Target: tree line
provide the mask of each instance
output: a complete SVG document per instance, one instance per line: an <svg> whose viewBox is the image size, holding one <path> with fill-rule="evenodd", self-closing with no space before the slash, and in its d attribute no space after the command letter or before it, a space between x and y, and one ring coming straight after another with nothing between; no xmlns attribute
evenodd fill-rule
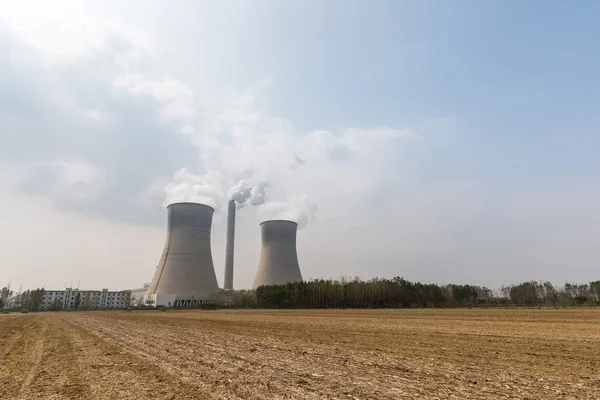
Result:
<svg viewBox="0 0 600 400"><path fill-rule="evenodd" d="M44 289L27 290L21 293L15 293L7 287L3 287L0 292L0 310L38 311L41 309L43 297L45 293Z"/></svg>
<svg viewBox="0 0 600 400"><path fill-rule="evenodd" d="M403 308L446 307L488 307L501 306L506 307L519 306L534 307L547 306L551 307L600 306L600 280L584 284L567 283L558 288L549 282L529 281L514 285L504 286L496 291L483 286L447 284L443 285L412 282L399 277L388 279L375 278L367 281L343 277L337 280L313 280L277 285L261 286L254 290L221 290L212 296L212 303L220 307L250 308ZM0 292L0 310L27 311L40 311L45 289L27 290L21 293L15 293L5 286ZM97 304L87 296L78 294L71 309L85 310L96 308ZM55 298L54 303L49 305L49 310L60 310L62 306Z"/></svg>
<svg viewBox="0 0 600 400"><path fill-rule="evenodd" d="M581 306L600 306L600 281L595 281L588 284L566 284L557 288L549 282L539 282L531 281L502 287L496 291L483 286L450 284L442 285L407 281L400 277L391 279L375 278L365 282L359 279L342 278L338 280L316 280L258 287L255 291L245 290L222 291L216 294L213 299L216 304L242 308L407 308L442 307L462 307L525 306L530 307L549 306L558 307Z"/></svg>

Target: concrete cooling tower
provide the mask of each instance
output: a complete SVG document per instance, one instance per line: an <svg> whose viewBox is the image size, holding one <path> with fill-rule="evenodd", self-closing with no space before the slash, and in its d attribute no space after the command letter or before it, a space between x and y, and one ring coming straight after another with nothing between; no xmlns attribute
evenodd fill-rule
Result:
<svg viewBox="0 0 600 400"><path fill-rule="evenodd" d="M163 253L145 297L149 298L154 295L171 297L176 305L190 305L209 300L211 293L219 290L212 259L210 237L214 208L202 204L194 203L175 203L168 206L168 230Z"/></svg>
<svg viewBox="0 0 600 400"><path fill-rule="evenodd" d="M285 284L289 282L294 282L301 281L302 277L298 261L296 247L297 223L285 220L272 220L261 223L261 236L262 244L258 270L254 281L253 288L264 285Z"/></svg>

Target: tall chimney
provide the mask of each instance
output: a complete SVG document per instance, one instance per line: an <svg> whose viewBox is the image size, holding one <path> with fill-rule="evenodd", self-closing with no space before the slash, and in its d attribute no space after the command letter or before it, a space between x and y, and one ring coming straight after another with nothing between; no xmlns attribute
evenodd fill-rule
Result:
<svg viewBox="0 0 600 400"><path fill-rule="evenodd" d="M236 204L235 200L230 200L228 206L227 232L226 243L225 268L224 285L224 289L233 289L233 275L234 253L235 222L236 210Z"/></svg>

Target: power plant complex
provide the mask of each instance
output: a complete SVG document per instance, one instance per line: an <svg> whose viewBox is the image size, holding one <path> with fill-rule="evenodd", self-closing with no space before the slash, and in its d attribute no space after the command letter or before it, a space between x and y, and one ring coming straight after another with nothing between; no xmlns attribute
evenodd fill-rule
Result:
<svg viewBox="0 0 600 400"><path fill-rule="evenodd" d="M144 297L144 304L152 306L193 306L210 302L213 294L219 291L211 250L211 228L214 208L203 204L186 202L170 204L167 208L168 213L167 234L162 255ZM253 288L263 285L283 284L302 280L296 249L297 222L285 220L272 220L261 223L261 252ZM236 203L232 199L228 204L224 278L224 289L233 289L235 223Z"/></svg>
<svg viewBox="0 0 600 400"><path fill-rule="evenodd" d="M220 289L216 277L211 248L211 232L214 209L207 205L189 202L171 203L167 208L167 232L163 251L150 283L145 284L143 288L119 291L97 290L79 290L79 287L44 291L40 305L40 309L80 308L84 309L105 308L124 308L135 306L191 307L213 302ZM288 220L269 220L260 223L261 239L261 249L252 289L266 285L279 285L302 280L296 247L298 223ZM228 203L224 276L224 289L229 290L233 289L236 201L232 200Z"/></svg>

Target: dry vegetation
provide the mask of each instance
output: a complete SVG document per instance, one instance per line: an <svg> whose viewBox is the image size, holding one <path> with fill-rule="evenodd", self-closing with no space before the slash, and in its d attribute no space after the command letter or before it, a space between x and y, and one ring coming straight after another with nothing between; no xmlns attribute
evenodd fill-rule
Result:
<svg viewBox="0 0 600 400"><path fill-rule="evenodd" d="M107 312L0 315L0 399L121 399L280 399L287 398L310 399L444 399L448 398L469 399L497 398L546 399L561 398L600 399L600 310L474 310L255 311Z"/></svg>

